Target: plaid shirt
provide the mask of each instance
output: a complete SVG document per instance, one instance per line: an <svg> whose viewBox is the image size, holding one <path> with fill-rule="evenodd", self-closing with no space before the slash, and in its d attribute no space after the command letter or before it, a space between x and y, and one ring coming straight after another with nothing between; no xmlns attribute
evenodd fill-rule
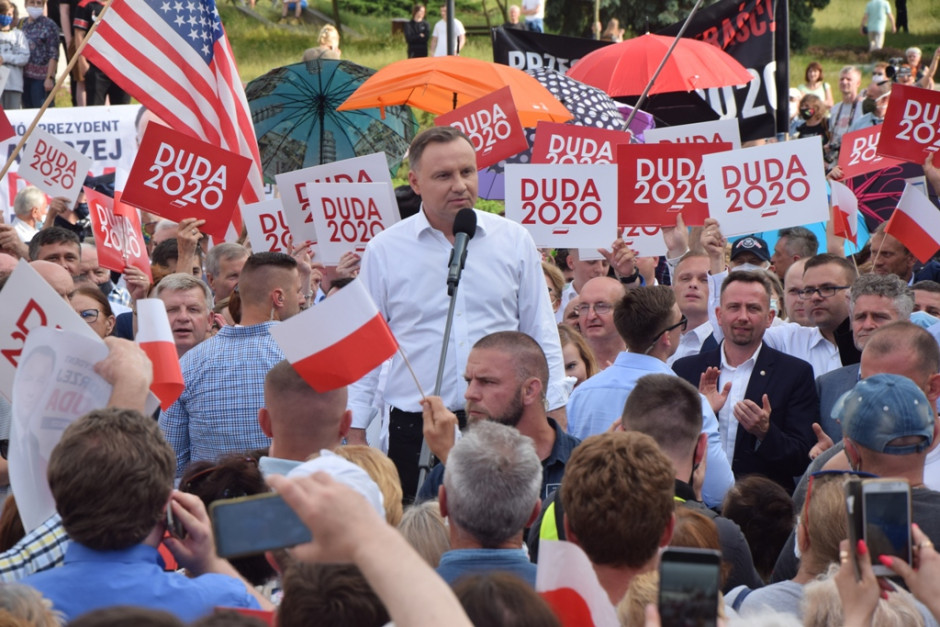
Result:
<svg viewBox="0 0 940 627"><path fill-rule="evenodd" d="M177 475L181 474L190 461L215 460L222 454L269 447L270 442L258 425L258 409L264 406L264 379L269 369L285 358L281 350L269 333L270 328L276 321L247 326L225 326L212 338L201 343L186 353L181 361L185 389L179 398L160 418L160 425L177 456Z"/></svg>
<svg viewBox="0 0 940 627"><path fill-rule="evenodd" d="M70 541L64 530L59 515L55 514L23 538L12 548L0 554L0 582L8 583L19 580L29 575L61 565L64 560L65 551Z"/></svg>

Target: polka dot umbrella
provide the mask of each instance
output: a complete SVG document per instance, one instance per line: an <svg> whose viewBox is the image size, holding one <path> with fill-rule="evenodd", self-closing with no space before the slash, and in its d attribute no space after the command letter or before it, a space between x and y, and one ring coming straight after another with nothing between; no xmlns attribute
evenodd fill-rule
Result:
<svg viewBox="0 0 940 627"><path fill-rule="evenodd" d="M625 130L625 119L618 109L617 103L601 90L585 84L549 69L539 68L526 71L540 83L572 113L574 117L569 124L613 130ZM479 172L479 196L488 199L505 199L504 172L506 163L528 163L531 159L532 146L535 138L535 128L526 128L525 132L529 145L528 149Z"/></svg>

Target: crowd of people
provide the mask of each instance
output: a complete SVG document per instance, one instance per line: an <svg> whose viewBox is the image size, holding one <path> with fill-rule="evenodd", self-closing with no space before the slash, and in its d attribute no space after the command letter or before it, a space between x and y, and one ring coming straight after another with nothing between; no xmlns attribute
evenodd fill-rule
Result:
<svg viewBox="0 0 940 627"><path fill-rule="evenodd" d="M564 569L546 557L561 540L576 546L591 564L593 582L625 625L654 624L659 554L668 545L719 551L723 600L714 599L714 614L751 624L766 619L812 625L935 624L938 617L939 558L930 541L940 538L940 461L936 409L940 388L940 262L919 263L903 243L878 225L862 253L846 258L840 239L823 241L802 225L781 230L773 247L755 234L729 244L718 221L664 228L665 259L640 257L620 238L596 258L576 249L538 250L521 224L478 210L453 306L448 349L437 372L451 298L447 289L456 215L478 202L476 156L471 141L454 127L440 126L421 132L410 145L408 181L422 208L371 239L361 256L349 252L337 267L323 267L304 244L290 254L253 249L247 237L209 247L196 218L175 222L142 215L154 281L142 269L104 270L70 202L27 186L14 199L14 224L0 224L0 290L24 258L109 347L95 371L113 386L109 402L68 425L49 458L47 478L56 513L36 527L24 528L11 492L0 515L0 590L0 614L20 617L24 624L255 624L245 614L211 614L216 607L279 613L279 624L560 625L565 614L534 592L541 569ZM270 330L330 297L354 280L368 291L402 349L385 364L347 387L317 392L286 359ZM914 563L879 557L908 584L883 595L863 542L848 548L844 484L860 474L904 479L911 487ZM312 543L227 560L218 556L208 508L217 500L264 494L274 490L312 533ZM145 410L154 367L135 343L139 299L158 298L165 306L185 385L177 401L154 416ZM940 193L940 172L929 157L923 167L928 185ZM6 442L0 483L9 484L7 458L20 454ZM827 96L818 67L805 86ZM0 398L0 437L12 406ZM842 78L857 90L859 73L853 68ZM422 444L437 463L422 469Z"/></svg>

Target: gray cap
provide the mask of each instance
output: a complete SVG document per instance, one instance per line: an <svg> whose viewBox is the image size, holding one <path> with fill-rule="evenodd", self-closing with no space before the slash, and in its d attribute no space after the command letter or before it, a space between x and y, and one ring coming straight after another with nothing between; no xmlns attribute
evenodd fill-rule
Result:
<svg viewBox="0 0 940 627"><path fill-rule="evenodd" d="M904 455L920 452L929 447L933 441L935 410L922 391L907 377L891 374L879 374L859 381L855 387L841 396L832 410L832 417L841 421L844 436L863 447L881 453L896 455ZM889 445L894 439L918 435L924 440L916 444L900 445Z"/></svg>

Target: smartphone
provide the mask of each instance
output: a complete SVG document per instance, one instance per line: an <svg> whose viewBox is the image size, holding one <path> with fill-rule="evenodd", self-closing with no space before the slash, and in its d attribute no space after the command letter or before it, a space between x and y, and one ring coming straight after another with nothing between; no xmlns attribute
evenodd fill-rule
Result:
<svg viewBox="0 0 940 627"><path fill-rule="evenodd" d="M872 563L873 571L876 576L895 576L893 572L878 562L878 555L896 556L910 565L912 561L911 518L911 496L909 483L903 480L891 479L865 479L861 486L863 527L863 535Z"/></svg>
<svg viewBox="0 0 940 627"><path fill-rule="evenodd" d="M714 627L717 621L721 566L721 554L714 550L671 547L663 551L660 559L659 608L662 627Z"/></svg>
<svg viewBox="0 0 940 627"><path fill-rule="evenodd" d="M212 503L209 510L214 534L217 554L225 558L257 554L270 550L293 546L313 541L311 532L292 509L286 504L281 496L275 493L266 493L238 498L218 500Z"/></svg>
<svg viewBox="0 0 940 627"><path fill-rule="evenodd" d="M171 536L181 540L186 538L187 534L186 530L181 521L174 516L172 511L172 507L168 504L166 511L166 526Z"/></svg>

